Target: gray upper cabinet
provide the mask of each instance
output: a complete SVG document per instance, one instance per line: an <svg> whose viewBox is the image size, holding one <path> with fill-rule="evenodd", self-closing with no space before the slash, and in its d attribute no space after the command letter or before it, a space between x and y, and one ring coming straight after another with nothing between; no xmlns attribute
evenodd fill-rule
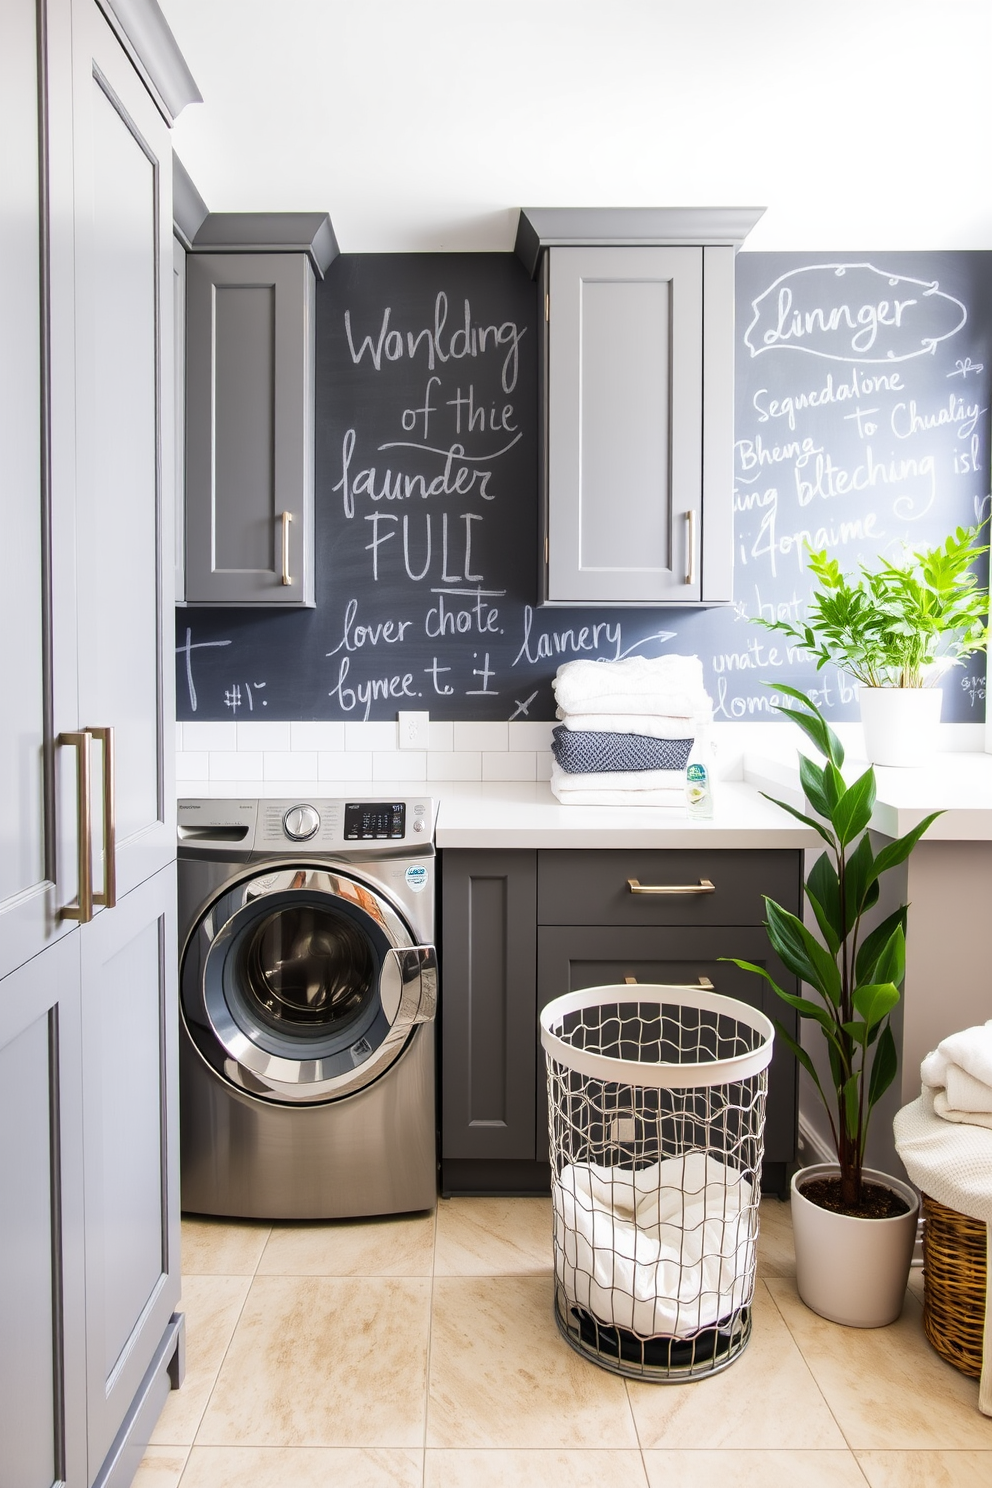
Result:
<svg viewBox="0 0 992 1488"><path fill-rule="evenodd" d="M187 258L186 599L191 604L313 605L314 274L304 254L191 254Z"/></svg>
<svg viewBox="0 0 992 1488"><path fill-rule="evenodd" d="M545 316L541 364L543 433L544 603L551 604L714 604L732 599L732 511L734 264L735 247L760 213L752 211L547 209L521 213L516 252L540 279Z"/></svg>
<svg viewBox="0 0 992 1488"><path fill-rule="evenodd" d="M188 604L297 607L314 605L314 340L315 270L321 274L338 250L328 217L322 214L207 214L193 237L186 262L186 462L185 597Z"/></svg>

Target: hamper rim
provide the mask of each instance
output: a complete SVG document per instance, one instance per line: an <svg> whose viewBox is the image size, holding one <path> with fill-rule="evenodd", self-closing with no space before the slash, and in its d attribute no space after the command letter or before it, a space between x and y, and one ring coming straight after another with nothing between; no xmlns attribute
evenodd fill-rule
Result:
<svg viewBox="0 0 992 1488"><path fill-rule="evenodd" d="M734 998L689 985L640 983L632 984L607 984L566 993L547 1004L540 1012L541 1042L547 1054L561 1065L592 1078L625 1084L674 1089L723 1084L750 1078L768 1067L773 1053L774 1026L762 1012ZM679 1006L722 1013L746 1024L763 1039L758 1048L729 1058L698 1063L643 1062L616 1058L573 1047L554 1032L551 1025L565 1015L604 1004L603 993L610 993L609 1004L652 1002L660 1006Z"/></svg>

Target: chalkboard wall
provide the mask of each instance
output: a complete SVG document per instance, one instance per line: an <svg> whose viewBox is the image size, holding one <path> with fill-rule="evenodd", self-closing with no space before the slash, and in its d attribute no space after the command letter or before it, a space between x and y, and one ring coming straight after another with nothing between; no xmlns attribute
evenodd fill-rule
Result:
<svg viewBox="0 0 992 1488"><path fill-rule="evenodd" d="M808 689L837 720L858 716L851 681L830 667L818 673L751 618L801 617L809 591L802 546L828 547L844 567L938 539L955 526L974 524L989 512L989 414L992 373L992 253L738 254L735 480L735 603L715 609L543 609L537 606L537 293L519 262L510 255L342 255L317 290L316 455L316 609L275 615L236 609L180 608L177 615L178 711L180 719L393 719L400 708L428 709L435 719L552 719L551 679L561 662L581 656L611 658L675 651L700 655L718 720L768 717L776 680ZM985 663L979 658L944 680L944 719L979 722L984 716Z"/></svg>

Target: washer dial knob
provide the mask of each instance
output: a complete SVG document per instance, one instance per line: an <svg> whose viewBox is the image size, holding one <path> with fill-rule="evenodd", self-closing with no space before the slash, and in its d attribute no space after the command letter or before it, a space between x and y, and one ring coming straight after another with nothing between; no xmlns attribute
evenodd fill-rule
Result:
<svg viewBox="0 0 992 1488"><path fill-rule="evenodd" d="M313 806L302 804L291 807L283 816L283 827L287 837L294 841L306 841L313 837L320 827L320 816Z"/></svg>

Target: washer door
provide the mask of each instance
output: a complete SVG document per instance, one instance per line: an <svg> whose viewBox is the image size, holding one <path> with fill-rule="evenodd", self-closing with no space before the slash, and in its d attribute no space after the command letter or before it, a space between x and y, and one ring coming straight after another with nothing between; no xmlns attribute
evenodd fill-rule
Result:
<svg viewBox="0 0 992 1488"><path fill-rule="evenodd" d="M367 885L337 872L309 865L294 865L246 878L228 887L196 924L184 952L181 977L183 1017L192 1042L214 1072L251 1095L280 1102L315 1102L338 1098L372 1082L399 1057L415 1024L434 1019L438 991L435 948L417 945L393 905Z"/></svg>

